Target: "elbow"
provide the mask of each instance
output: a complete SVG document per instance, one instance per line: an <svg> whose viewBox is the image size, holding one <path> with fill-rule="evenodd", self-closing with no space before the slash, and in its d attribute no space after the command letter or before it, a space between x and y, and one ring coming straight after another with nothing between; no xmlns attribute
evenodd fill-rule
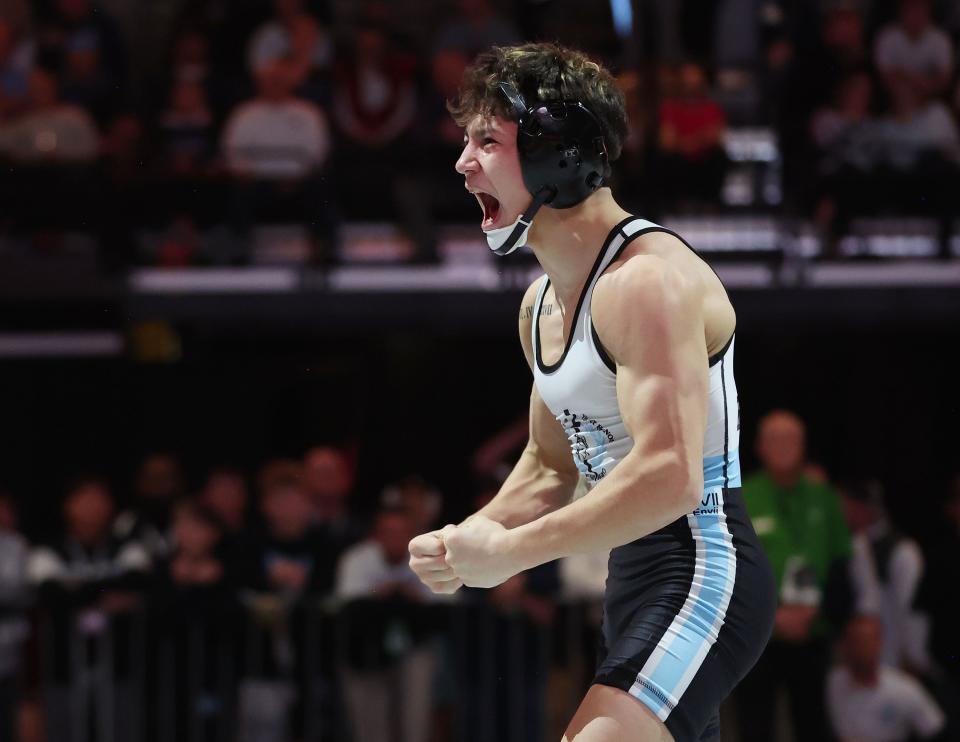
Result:
<svg viewBox="0 0 960 742"><path fill-rule="evenodd" d="M690 512L700 506L703 497L704 481L702 471L690 472L685 478L682 489L682 495L681 499L686 509L682 512L685 514Z"/></svg>
<svg viewBox="0 0 960 742"><path fill-rule="evenodd" d="M702 466L699 462L691 461L689 456L680 459L675 470L674 486L672 490L675 494L677 504L681 511L680 515L685 515L700 506L703 495L704 481Z"/></svg>

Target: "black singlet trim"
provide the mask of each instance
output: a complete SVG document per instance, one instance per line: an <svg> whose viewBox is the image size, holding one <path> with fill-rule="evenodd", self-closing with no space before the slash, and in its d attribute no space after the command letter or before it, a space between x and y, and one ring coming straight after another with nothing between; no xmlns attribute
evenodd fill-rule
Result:
<svg viewBox="0 0 960 742"><path fill-rule="evenodd" d="M663 232L676 238L702 260L719 279L719 275L710 263L706 260L679 234L667 228L659 226L654 226L642 229L628 237L621 231L625 238L624 242L617 250L608 265L617 259L629 243L639 236L654 232ZM605 349L593 324L591 314L591 333L600 358L608 369L616 374L616 366ZM708 366L712 367L721 360L729 348L735 336L735 329L721 350L708 358ZM721 279L721 284L729 300L729 294Z"/></svg>
<svg viewBox="0 0 960 742"><path fill-rule="evenodd" d="M727 393L725 381L725 362L721 360L720 368L721 370L721 381L723 402L724 440L724 454L723 467L724 489L729 487L728 467L729 455L729 430L728 407Z"/></svg>
<svg viewBox="0 0 960 742"><path fill-rule="evenodd" d="M735 332L730 337L721 350L709 357L709 366L712 367L722 360L728 350L733 342L735 336Z"/></svg>
<svg viewBox="0 0 960 742"><path fill-rule="evenodd" d="M545 374L550 374L556 371L562 364L568 354L575 331L584 298L605 255L611 243L616 236L623 235L622 229L625 224L640 218L635 216L631 216L626 218L612 228L604 242L590 271L579 296L571 324L571 330L565 342L562 354L556 362L550 365L545 365L542 359L539 323L539 316L542 303L550 284L549 277L545 279L545 284L535 309L534 318L535 361L540 371Z"/></svg>

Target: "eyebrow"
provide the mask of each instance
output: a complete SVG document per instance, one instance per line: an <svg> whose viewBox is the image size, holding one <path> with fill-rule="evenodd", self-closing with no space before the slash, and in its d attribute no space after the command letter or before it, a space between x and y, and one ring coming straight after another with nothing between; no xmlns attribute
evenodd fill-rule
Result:
<svg viewBox="0 0 960 742"><path fill-rule="evenodd" d="M480 139L493 136L494 132L484 125L480 125L471 131L469 129L465 131L465 139L472 136L473 138Z"/></svg>

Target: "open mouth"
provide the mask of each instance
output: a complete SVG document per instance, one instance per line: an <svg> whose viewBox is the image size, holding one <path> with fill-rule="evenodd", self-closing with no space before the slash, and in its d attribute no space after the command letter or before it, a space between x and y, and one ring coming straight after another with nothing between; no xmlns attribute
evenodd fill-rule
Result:
<svg viewBox="0 0 960 742"><path fill-rule="evenodd" d="M493 196L484 192L476 191L474 194L477 198L484 212L481 228L486 231L495 228L497 219L500 215L500 201Z"/></svg>

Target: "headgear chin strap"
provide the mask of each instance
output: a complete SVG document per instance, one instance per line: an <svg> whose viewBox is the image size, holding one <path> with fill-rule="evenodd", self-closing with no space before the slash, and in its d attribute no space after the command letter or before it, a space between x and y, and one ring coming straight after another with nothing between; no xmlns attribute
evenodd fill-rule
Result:
<svg viewBox="0 0 960 742"><path fill-rule="evenodd" d="M533 197L533 201L523 214L511 225L485 232L489 246L497 255L507 255L525 244L533 218L542 205L546 204L553 208L568 208L580 204L602 185L611 172L601 123L580 101L564 100L542 103L530 108L519 92L511 83L501 82L499 87L514 108L518 118L517 147L525 186Z"/></svg>
<svg viewBox="0 0 960 742"><path fill-rule="evenodd" d="M555 191L545 185L535 196L529 207L521 214L513 224L499 228L485 231L488 246L496 254L502 256L508 255L526 244L529 230L534 216L543 204L555 197Z"/></svg>

